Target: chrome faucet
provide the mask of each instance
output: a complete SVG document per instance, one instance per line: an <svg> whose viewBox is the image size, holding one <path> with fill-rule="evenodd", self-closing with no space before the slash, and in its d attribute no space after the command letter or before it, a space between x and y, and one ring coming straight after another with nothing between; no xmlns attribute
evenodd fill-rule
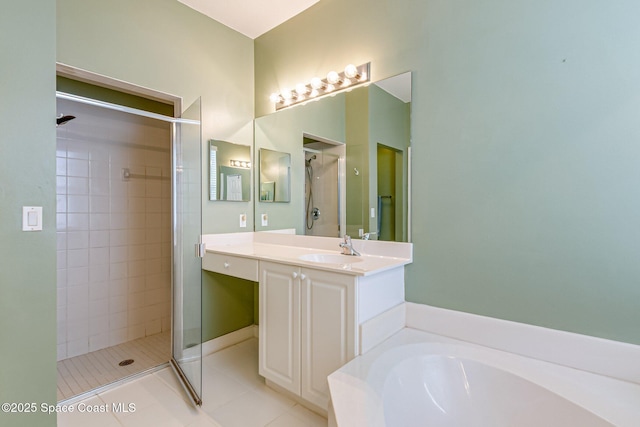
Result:
<svg viewBox="0 0 640 427"><path fill-rule="evenodd" d="M358 251L353 248L351 238L349 235L345 235L344 238L344 242L342 242L338 245L342 248L342 254L346 255L355 256L361 256L361 255Z"/></svg>

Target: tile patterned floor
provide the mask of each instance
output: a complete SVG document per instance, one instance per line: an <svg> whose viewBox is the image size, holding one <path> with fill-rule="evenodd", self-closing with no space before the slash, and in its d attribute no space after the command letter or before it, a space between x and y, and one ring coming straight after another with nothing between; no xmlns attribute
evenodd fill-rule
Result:
<svg viewBox="0 0 640 427"><path fill-rule="evenodd" d="M93 414L76 412L58 415L58 427L83 427L89 425L93 427L155 426L216 427L314 427L327 426L327 419L308 410L265 386L264 381L258 374L258 344L255 338L243 342L203 358L203 406L197 409L193 408L170 368L166 368L97 395L75 405L107 405L111 409L114 403L135 404L135 412L114 412Z"/></svg>
<svg viewBox="0 0 640 427"><path fill-rule="evenodd" d="M170 333L166 332L135 340L82 355L62 360L57 363L58 376L57 385L57 400L67 399L134 374L141 372L169 361L171 353ZM118 365L124 359L134 359L135 363L122 367Z"/></svg>

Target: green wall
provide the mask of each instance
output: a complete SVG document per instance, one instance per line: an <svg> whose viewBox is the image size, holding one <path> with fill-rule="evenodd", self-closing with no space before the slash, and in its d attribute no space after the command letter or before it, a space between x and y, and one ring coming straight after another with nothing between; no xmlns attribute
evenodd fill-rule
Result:
<svg viewBox="0 0 640 427"><path fill-rule="evenodd" d="M38 406L36 413L15 414L0 412L0 426L54 426L57 418L41 414L39 404L44 403L54 404L56 400L56 302L55 153L55 7L53 2L42 0L25 0L17 2L4 2L0 18L0 130L0 258L0 402L35 402ZM22 232L22 206L43 206L43 232Z"/></svg>
<svg viewBox="0 0 640 427"><path fill-rule="evenodd" d="M472 1L360 0L325 0L255 40L256 116L273 112L267 95L329 70L370 61L374 80L413 70L412 126L414 263L406 269L406 298L410 301L639 344L640 298L640 245L640 200L637 196L637 184L640 180L640 149L635 142L640 136L640 85L640 57L637 53L639 3L629 0L614 2L569 0L564 2L509 0Z"/></svg>

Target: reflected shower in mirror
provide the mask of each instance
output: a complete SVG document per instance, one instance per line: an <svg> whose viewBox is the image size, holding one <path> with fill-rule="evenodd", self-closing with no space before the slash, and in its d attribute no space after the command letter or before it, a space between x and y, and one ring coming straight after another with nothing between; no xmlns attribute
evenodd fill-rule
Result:
<svg viewBox="0 0 640 427"><path fill-rule="evenodd" d="M209 199L212 201L251 201L251 150L249 146L241 145L223 141L213 140L209 140Z"/></svg>
<svg viewBox="0 0 640 427"><path fill-rule="evenodd" d="M260 166L259 170L260 178L260 202L290 202L290 185L291 155L287 153L260 148Z"/></svg>
<svg viewBox="0 0 640 427"><path fill-rule="evenodd" d="M409 191L410 181L411 73L409 72L348 91L276 112L255 120L255 148L263 147L294 153L291 174L292 209L270 210L270 217L279 221L270 227L295 228L297 233L331 237L349 235L355 238L360 237L392 241L410 241L410 204ZM333 141L343 145L344 153L335 155L336 159L344 158L343 166L337 163L339 185L331 168L324 170L324 164L330 165L327 141ZM267 229L256 220L255 230Z"/></svg>

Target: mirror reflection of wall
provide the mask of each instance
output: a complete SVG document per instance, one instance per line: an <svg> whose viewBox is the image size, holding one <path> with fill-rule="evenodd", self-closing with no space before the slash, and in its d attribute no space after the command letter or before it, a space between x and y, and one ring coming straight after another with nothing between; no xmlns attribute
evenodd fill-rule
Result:
<svg viewBox="0 0 640 427"><path fill-rule="evenodd" d="M274 228L295 228L297 234L334 236L333 228L322 231L315 225L308 231L309 222L307 215L314 217L313 207L318 208L320 215L317 224L324 215L324 209L314 200L308 213L307 161L309 157L309 151L303 152L300 147L315 148L305 144L305 135L316 135L336 141L344 141L346 150L344 170L346 197L340 208L346 223L338 232L356 237L367 234L373 239L400 241L410 241L409 210L409 161L410 139L411 72L391 78L303 105L281 110L255 120L255 146L290 152L294 155L291 181L293 209L278 211L277 216L271 213L269 219L278 218L278 225L270 223L270 227L262 227L256 218L255 230ZM311 162L312 167L319 165L316 152L316 159Z"/></svg>
<svg viewBox="0 0 640 427"><path fill-rule="evenodd" d="M209 199L213 201L251 201L251 147L223 141L209 140Z"/></svg>
<svg viewBox="0 0 640 427"><path fill-rule="evenodd" d="M270 150L262 148L260 150L260 165L259 169L260 179L260 202L290 202L290 196L291 156L289 153Z"/></svg>

